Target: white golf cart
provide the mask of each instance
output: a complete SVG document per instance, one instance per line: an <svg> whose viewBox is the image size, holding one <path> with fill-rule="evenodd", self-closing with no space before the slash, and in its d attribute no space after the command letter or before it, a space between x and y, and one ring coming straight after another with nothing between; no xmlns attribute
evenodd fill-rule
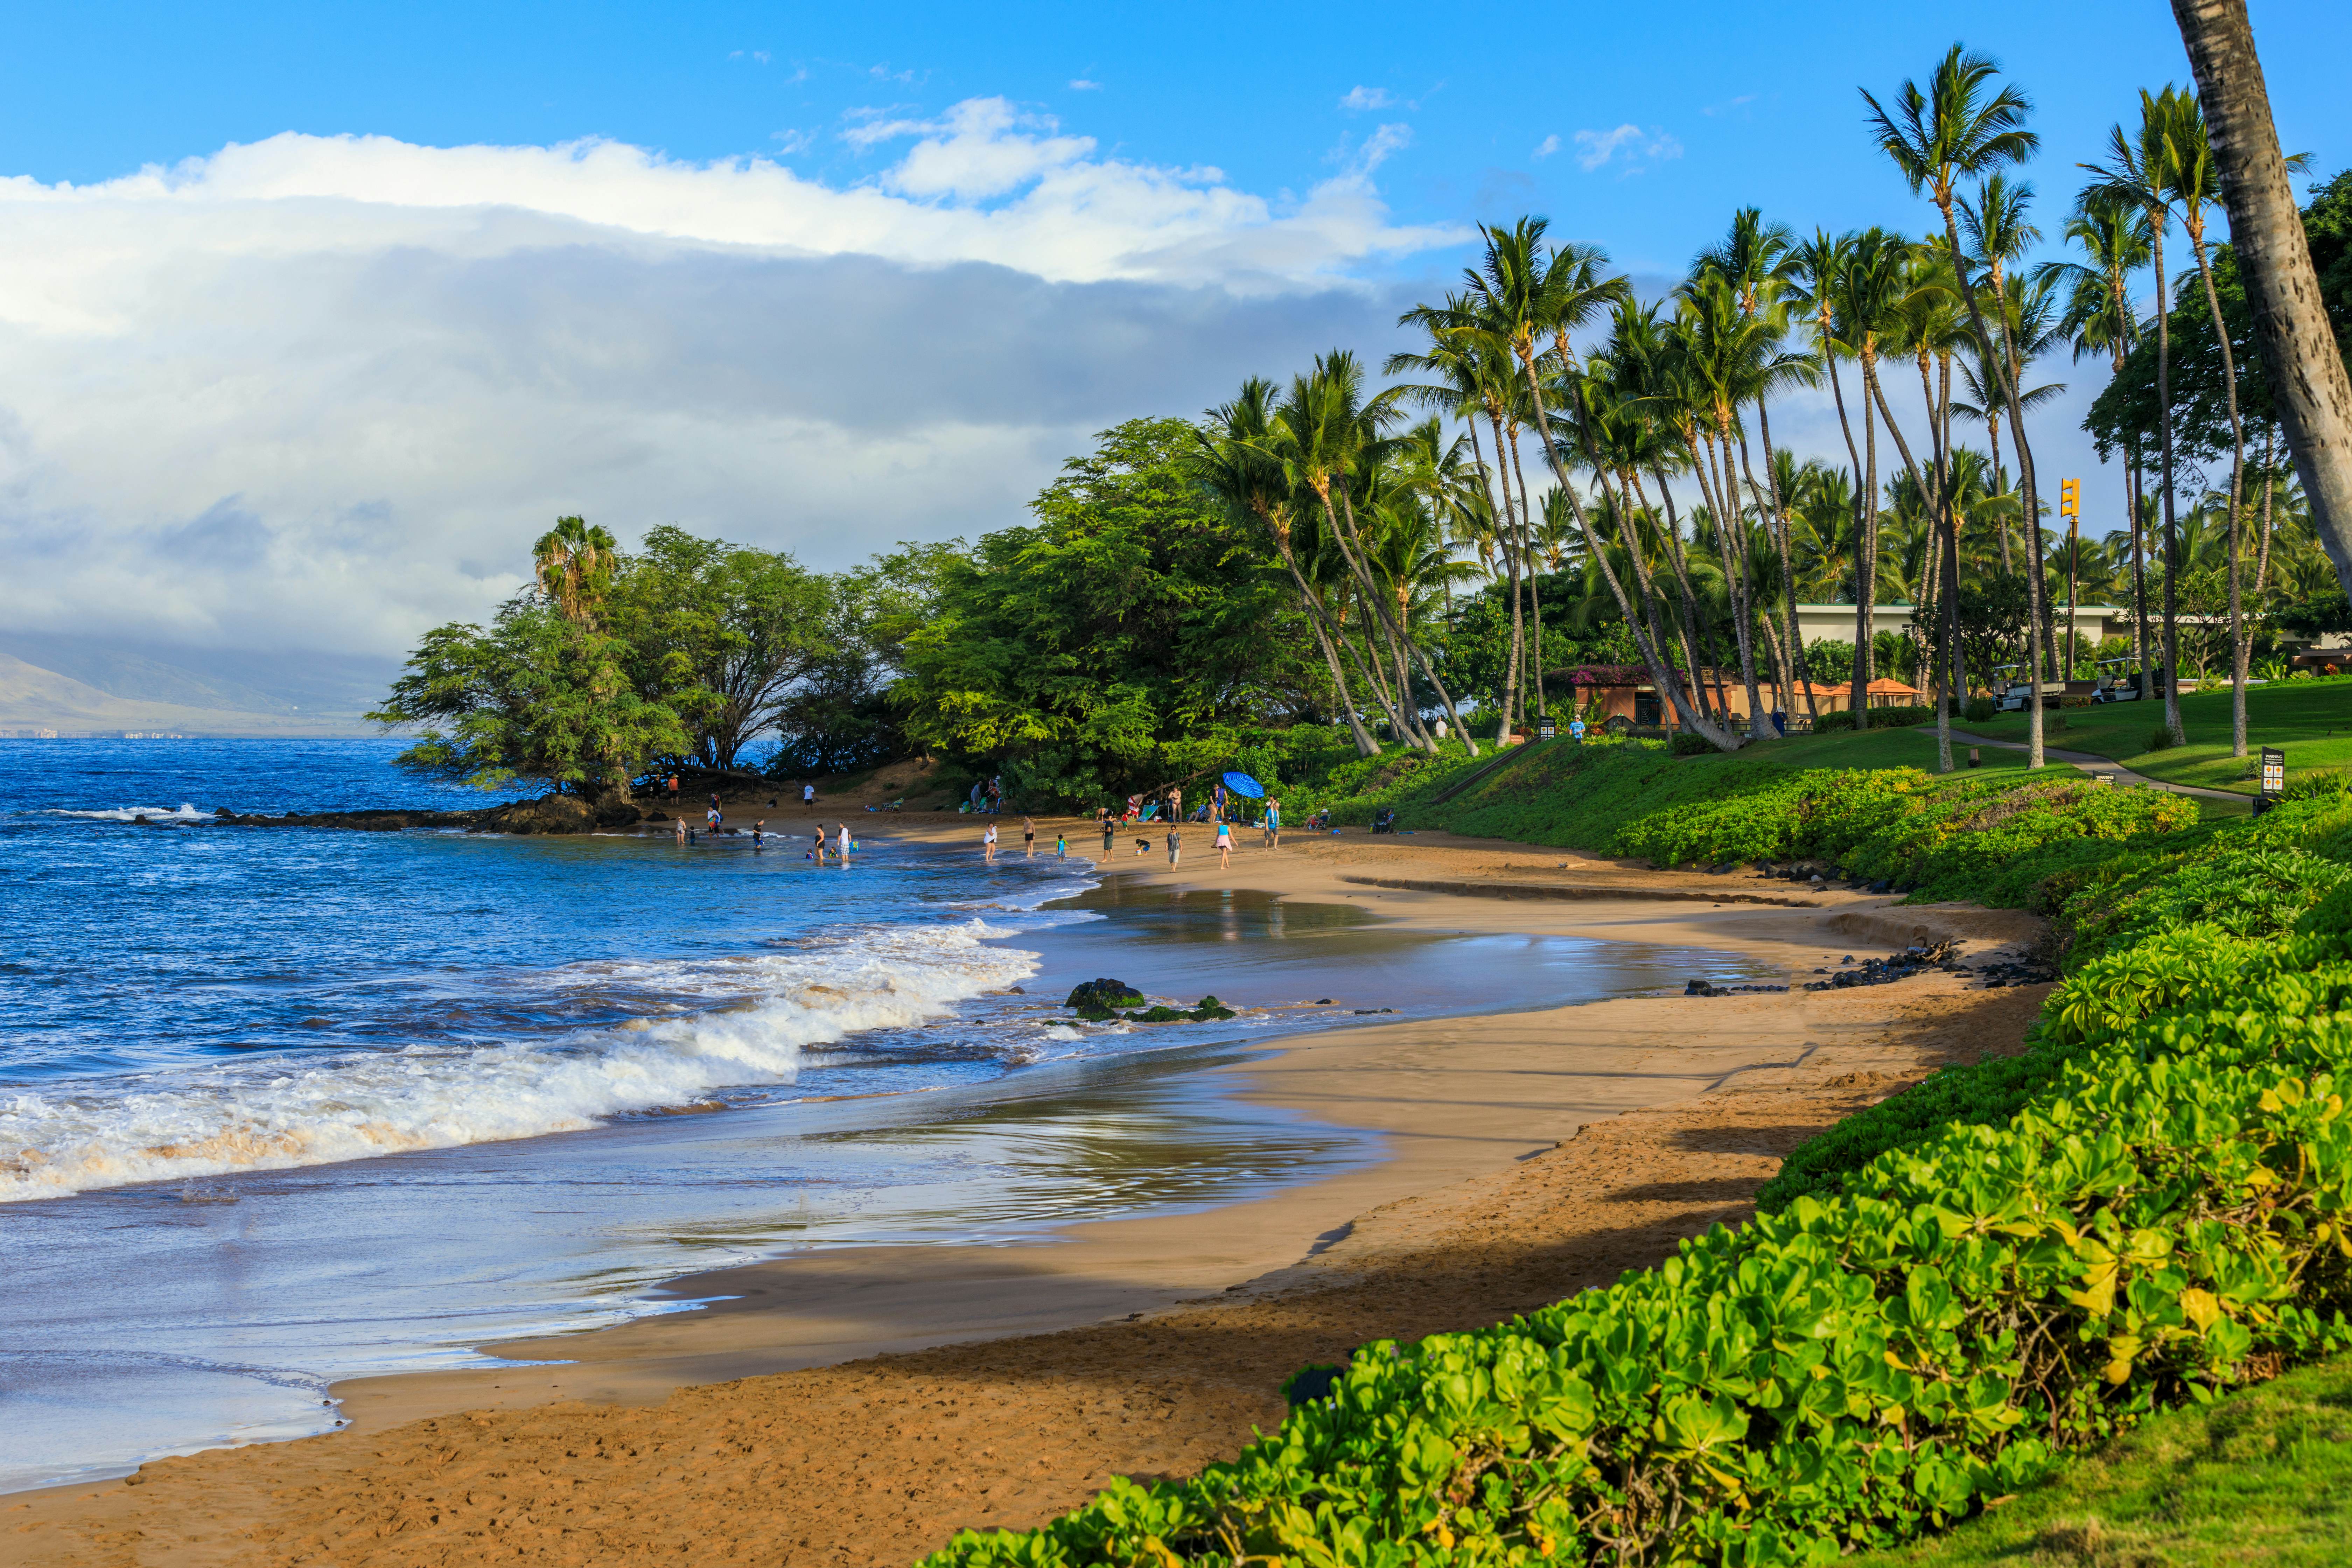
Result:
<svg viewBox="0 0 2352 1568"><path fill-rule="evenodd" d="M2025 678L2023 663L1998 666L1993 671L1990 685L1995 695L1999 712L2023 711L2037 689L2036 683ZM2066 692L2066 684L2062 681L2041 681L2038 686L2044 709L2056 706L2056 700Z"/></svg>

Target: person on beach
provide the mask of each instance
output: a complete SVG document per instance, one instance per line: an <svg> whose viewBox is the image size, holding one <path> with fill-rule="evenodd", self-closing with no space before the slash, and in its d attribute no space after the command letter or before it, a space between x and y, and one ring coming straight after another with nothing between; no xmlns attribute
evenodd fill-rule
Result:
<svg viewBox="0 0 2352 1568"><path fill-rule="evenodd" d="M837 843L837 852L840 862L845 865L854 847L850 827L846 822L843 822L838 825Z"/></svg>
<svg viewBox="0 0 2352 1568"><path fill-rule="evenodd" d="M1055 853L1057 860L1066 859L1067 855L1067 842L1066 835L1057 835Z"/></svg>
<svg viewBox="0 0 2352 1568"><path fill-rule="evenodd" d="M688 840L688 829L686 820L681 816L676 820L676 839L678 846L684 847Z"/></svg>
<svg viewBox="0 0 2352 1568"><path fill-rule="evenodd" d="M1220 870L1229 869L1230 857L1234 847L1230 825L1220 820L1216 826L1215 846L1220 855Z"/></svg>
<svg viewBox="0 0 2352 1568"><path fill-rule="evenodd" d="M1167 837L1167 845L1170 866L1174 867L1179 863L1181 849L1181 836L1178 826L1171 821Z"/></svg>
<svg viewBox="0 0 2352 1568"><path fill-rule="evenodd" d="M1263 823L1265 848L1278 848L1281 807L1278 800L1269 799L1265 809Z"/></svg>
<svg viewBox="0 0 2352 1568"><path fill-rule="evenodd" d="M1107 807L1097 809L1101 832L1103 855L1107 858L1113 852L1117 823Z"/></svg>
<svg viewBox="0 0 2352 1568"><path fill-rule="evenodd" d="M751 836L755 848L761 847L764 842L764 819L756 819L752 828Z"/></svg>
<svg viewBox="0 0 2352 1568"><path fill-rule="evenodd" d="M817 797L813 782L804 782L803 791L803 799L805 812L813 815Z"/></svg>
<svg viewBox="0 0 2352 1568"><path fill-rule="evenodd" d="M1168 800L1167 819L1171 824L1181 821L1181 807L1182 796L1181 788L1171 786L1169 792Z"/></svg>
<svg viewBox="0 0 2352 1568"><path fill-rule="evenodd" d="M985 827L983 837L983 846L984 858L992 862L996 850L997 839L997 830L992 821Z"/></svg>
<svg viewBox="0 0 2352 1568"><path fill-rule="evenodd" d="M813 847L810 858L820 866L824 864L826 857L826 837L821 824L818 824L813 836Z"/></svg>
<svg viewBox="0 0 2352 1568"><path fill-rule="evenodd" d="M1036 836L1035 825L1031 817L1024 816L1023 824L1024 847L1024 858L1034 858Z"/></svg>
<svg viewBox="0 0 2352 1568"><path fill-rule="evenodd" d="M674 772L667 780L667 793L674 810L680 802L680 779Z"/></svg>
<svg viewBox="0 0 2352 1568"><path fill-rule="evenodd" d="M1213 819L1221 824L1225 821L1227 803L1225 785L1220 781L1213 786L1212 801Z"/></svg>

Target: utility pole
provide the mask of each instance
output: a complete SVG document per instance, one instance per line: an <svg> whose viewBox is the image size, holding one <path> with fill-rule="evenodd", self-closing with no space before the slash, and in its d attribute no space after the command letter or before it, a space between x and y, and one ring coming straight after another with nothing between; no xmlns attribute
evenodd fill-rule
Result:
<svg viewBox="0 0 2352 1568"><path fill-rule="evenodd" d="M2067 479L2062 481L2060 495L2060 515L2068 521L2068 604L2069 615L2064 641L2065 654L2063 679L2070 681L2074 679L2075 657L2075 636L2080 539L2080 479Z"/></svg>

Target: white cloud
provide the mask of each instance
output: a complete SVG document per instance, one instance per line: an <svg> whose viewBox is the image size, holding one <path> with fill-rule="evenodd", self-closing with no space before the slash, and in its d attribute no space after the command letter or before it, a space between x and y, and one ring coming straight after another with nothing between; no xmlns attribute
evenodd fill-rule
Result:
<svg viewBox="0 0 2352 1568"><path fill-rule="evenodd" d="M1628 121L1606 132L1581 130L1574 133L1579 164L1587 171L1597 170L1615 161L1631 173L1655 162L1679 158L1684 149L1676 139L1655 127L1647 131Z"/></svg>
<svg viewBox="0 0 2352 1568"><path fill-rule="evenodd" d="M1129 414L1202 407L1247 373L1279 374L1331 342L1377 339L1396 310L1359 280L1367 264L1460 240L1456 230L1392 224L1370 175L1407 133L1381 126L1345 167L1297 199L1234 190L1217 171L1131 163L1000 100L973 100L927 119L884 111L856 122L868 150L905 143L869 180L828 185L765 157L685 163L620 142L430 148L383 137L287 135L87 186L0 178L0 625L251 646L397 652L425 625L482 613L513 585L528 542L560 511L581 511L628 539L661 521L800 550L816 565L841 565L892 541L1002 526L1089 432Z"/></svg>
<svg viewBox="0 0 2352 1568"><path fill-rule="evenodd" d="M1367 174L1376 169L1391 155L1412 144L1412 135L1410 126L1400 123L1383 123L1367 139L1359 152L1354 166L1360 174Z"/></svg>
<svg viewBox="0 0 2352 1568"><path fill-rule="evenodd" d="M1079 77L1067 82L1070 89L1084 91L1096 91L1102 90L1102 83Z"/></svg>
<svg viewBox="0 0 2352 1568"><path fill-rule="evenodd" d="M1353 88L1339 100L1339 107L1347 110L1359 112L1375 110L1391 106L1396 100L1386 89L1359 85Z"/></svg>
<svg viewBox="0 0 2352 1568"><path fill-rule="evenodd" d="M1559 137L1556 133L1549 135L1532 150L1530 156L1538 160L1546 158L1557 153L1561 145Z"/></svg>

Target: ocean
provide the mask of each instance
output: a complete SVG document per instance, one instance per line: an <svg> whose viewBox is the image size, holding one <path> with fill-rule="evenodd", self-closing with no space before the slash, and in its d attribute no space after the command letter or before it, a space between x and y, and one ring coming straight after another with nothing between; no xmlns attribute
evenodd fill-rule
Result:
<svg viewBox="0 0 2352 1568"><path fill-rule="evenodd" d="M213 814L479 805L481 796L394 771L395 742L0 742L0 907L12 934L0 981L0 1228L12 1289L0 1295L0 1490L122 1472L156 1455L331 1428L329 1382L362 1373L484 1363L475 1345L692 1306L654 1289L677 1276L799 1249L890 1242L1022 1240L1066 1223L1226 1202L1379 1157L1374 1138L1239 1099L1219 1066L1266 1038L1383 1005L1413 1015L1537 1006L1739 971L1713 954L1631 952L1578 941L1409 934L1348 907L1284 904L1241 891L1123 888L1088 862L892 842L883 818L846 867L813 861L799 803L780 788L763 847L734 836L684 847L659 832L565 837L232 827ZM1241 1012L1226 1023L1072 1027L1058 1002L1076 982L1100 973L1184 1005L1212 992Z"/></svg>

